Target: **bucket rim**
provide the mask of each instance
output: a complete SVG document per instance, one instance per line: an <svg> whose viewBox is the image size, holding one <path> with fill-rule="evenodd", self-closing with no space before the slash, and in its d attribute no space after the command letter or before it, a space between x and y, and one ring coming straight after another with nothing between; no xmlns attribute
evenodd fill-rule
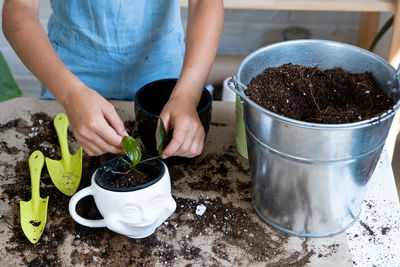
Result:
<svg viewBox="0 0 400 267"><path fill-rule="evenodd" d="M394 115L400 106L400 99L394 104L392 109L390 109L378 116L369 119L356 122L337 124L328 124L308 122L298 120L286 117L273 112L266 109L251 100L244 94L239 95L241 99L248 103L258 110L271 116L280 121L290 124L310 128L327 129L348 128L358 128L365 127L380 123ZM345 47L348 49L354 50L368 55L374 58L393 70L396 74L396 69L384 59L376 54L362 48L353 45L335 41L319 39L299 39L295 40L283 41L262 47L254 51L245 57L239 65L236 75L236 79L240 82L240 74L244 66L255 56L267 50L282 46L285 46L289 44L294 44L311 43Z"/></svg>

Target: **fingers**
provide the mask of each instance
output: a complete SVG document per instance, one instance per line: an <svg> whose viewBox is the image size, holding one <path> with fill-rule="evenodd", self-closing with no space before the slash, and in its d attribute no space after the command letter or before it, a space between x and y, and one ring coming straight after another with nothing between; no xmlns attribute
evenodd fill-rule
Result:
<svg viewBox="0 0 400 267"><path fill-rule="evenodd" d="M188 158L194 157L200 154L203 148L204 143L205 133L203 128L200 124L200 127L195 127L195 129L189 127L189 128L178 129L174 130L173 138L167 147L163 150L163 157L165 158L171 156L177 156L190 157Z"/></svg>
<svg viewBox="0 0 400 267"><path fill-rule="evenodd" d="M92 128L96 134L99 138L97 143L100 145L110 146L117 147L121 147L122 137L121 135L117 134L117 132L106 122L108 121L103 120L102 125L98 128Z"/></svg>
<svg viewBox="0 0 400 267"><path fill-rule="evenodd" d="M162 159L172 156L194 157L200 154L203 148L205 136L204 129L200 121L195 107L185 102L181 103L175 100L176 101L168 102L164 107L160 117L163 120L167 133L172 129L174 130L172 139L163 151Z"/></svg>
<svg viewBox="0 0 400 267"><path fill-rule="evenodd" d="M180 152L182 156L190 158L198 155L201 154L203 148L204 140L205 137L204 130L196 132L196 134L193 138L191 144L190 141L185 144L181 147L182 149L182 151L178 151L179 154Z"/></svg>
<svg viewBox="0 0 400 267"><path fill-rule="evenodd" d="M102 116L89 119L86 123L82 123L77 130L72 129L77 140L81 145L85 152L90 156L97 156L105 153L109 153L122 154L124 153L121 147L122 137L116 131L109 123L105 118L107 116ZM125 132L122 121L118 118L121 123L124 130L120 132ZM119 122L115 123L118 124Z"/></svg>
<svg viewBox="0 0 400 267"><path fill-rule="evenodd" d="M172 139L168 145L163 151L163 153L162 158L166 158L172 156L180 154L178 152L178 151L182 145L183 145L186 134L184 131L175 130L173 134L173 138Z"/></svg>
<svg viewBox="0 0 400 267"><path fill-rule="evenodd" d="M121 146L122 137L127 134L124 126L113 105L96 92L93 90L85 86L79 90L79 94L71 94L70 101L66 102L64 107L66 111L70 124L72 130L76 139L88 155L92 156L99 155L106 153L123 153Z"/></svg>
<svg viewBox="0 0 400 267"><path fill-rule="evenodd" d="M119 147L111 145L107 143L100 137L96 135L91 141L90 143L88 142L91 146L89 150L92 151L91 155L88 153L89 156L97 156L106 153L112 153L117 154L122 153L122 149Z"/></svg>
<svg viewBox="0 0 400 267"><path fill-rule="evenodd" d="M87 154L90 156L98 156L102 155L106 153L123 154L124 154L124 152L121 148L110 146L103 146L90 142L84 142L83 144L82 142L82 147L86 154Z"/></svg>
<svg viewBox="0 0 400 267"><path fill-rule="evenodd" d="M120 154L124 154L124 151L121 149L117 148L111 149L106 150L108 151L101 150L98 146L91 143L86 143L85 146L82 146L83 149L87 155L92 156L98 156L102 155L106 153Z"/></svg>
<svg viewBox="0 0 400 267"><path fill-rule="evenodd" d="M194 139L192 145L191 143L190 149L188 154L183 156L190 157L194 157L200 155L203 149L204 144L205 134L204 129L203 131L199 131Z"/></svg>
<svg viewBox="0 0 400 267"><path fill-rule="evenodd" d="M118 115L113 105L110 104L104 112L104 116L106 120L109 124L115 131L118 135L123 136L128 136L128 134L125 129L124 125L122 121Z"/></svg>
<svg viewBox="0 0 400 267"><path fill-rule="evenodd" d="M85 152L90 156L97 156L101 155L105 153L111 153L122 154L123 152L122 148L118 145L113 145L116 144L120 144L120 142L111 140L109 144L106 140L110 138L106 138L102 137L105 136L107 131L106 129L109 128L109 131L112 132L112 127L106 126L103 131L101 128L96 128L91 130L87 129L82 133L74 134L77 140L82 146ZM101 132L103 136L96 135L96 132ZM114 135L118 136L115 132L114 131ZM116 139L117 138L113 137L110 139ZM123 138L119 136L121 139ZM111 144L110 143L115 143Z"/></svg>

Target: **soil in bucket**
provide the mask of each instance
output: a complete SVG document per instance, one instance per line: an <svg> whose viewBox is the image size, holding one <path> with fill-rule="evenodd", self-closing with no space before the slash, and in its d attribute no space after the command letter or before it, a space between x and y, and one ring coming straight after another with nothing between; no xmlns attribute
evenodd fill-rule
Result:
<svg viewBox="0 0 400 267"><path fill-rule="evenodd" d="M276 67L272 67L266 68L263 72L252 79L248 86L246 94L251 100L268 110L283 116L294 119L307 122L327 124L339 124L356 122L373 118L379 116L393 108L394 103L376 83L370 72L358 73L349 73L340 68L336 68L324 70L317 67L309 67L289 63Z"/></svg>

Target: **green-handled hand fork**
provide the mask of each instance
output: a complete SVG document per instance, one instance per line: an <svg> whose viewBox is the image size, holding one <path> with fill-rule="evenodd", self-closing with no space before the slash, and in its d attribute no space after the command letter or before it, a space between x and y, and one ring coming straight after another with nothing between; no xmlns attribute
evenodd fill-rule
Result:
<svg viewBox="0 0 400 267"><path fill-rule="evenodd" d="M31 187L32 195L30 201L20 201L20 216L21 226L24 233L29 240L33 244L37 243L41 236L45 226L46 222L48 202L49 197L43 198L40 197L40 179L41 173L44 163L44 157L41 151L36 150L32 153L29 159L29 164L31 183Z"/></svg>
<svg viewBox="0 0 400 267"><path fill-rule="evenodd" d="M55 127L60 145L62 158L59 160L53 160L46 157L46 163L47 169L54 184L60 191L66 195L71 196L76 192L79 186L81 178L82 172L82 146L75 155L72 156L69 151L67 140L67 132L69 124L67 116L62 113L58 113L54 119L54 127Z"/></svg>

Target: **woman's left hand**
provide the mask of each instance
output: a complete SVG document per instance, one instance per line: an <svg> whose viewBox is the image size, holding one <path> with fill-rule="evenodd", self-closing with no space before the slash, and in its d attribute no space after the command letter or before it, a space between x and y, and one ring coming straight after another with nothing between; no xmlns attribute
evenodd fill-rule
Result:
<svg viewBox="0 0 400 267"><path fill-rule="evenodd" d="M224 11L222 0L190 0L188 10L188 18L185 55L183 66L178 82L169 100L165 106L160 115L164 122L167 132L173 128L173 138L163 152L163 158L173 156L194 157L200 154L204 146L205 132L197 113L196 108L201 96L203 88L213 63L217 50L220 37L222 32Z"/></svg>
<svg viewBox="0 0 400 267"><path fill-rule="evenodd" d="M166 131L168 132L173 128L173 136L171 141L165 149L164 149L162 158L166 158L172 156L179 156L191 158L200 154L203 148L205 136L205 131L200 121L196 110L197 104L190 101L184 98L170 98L166 105L164 107L160 115L165 125Z"/></svg>

